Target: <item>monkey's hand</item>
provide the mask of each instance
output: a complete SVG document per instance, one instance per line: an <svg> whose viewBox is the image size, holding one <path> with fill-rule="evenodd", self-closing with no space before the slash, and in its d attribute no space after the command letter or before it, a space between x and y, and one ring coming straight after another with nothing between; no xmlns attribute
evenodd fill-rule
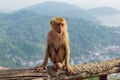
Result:
<svg viewBox="0 0 120 80"><path fill-rule="evenodd" d="M67 65L66 67L68 74L68 75L72 75L73 73L73 71L70 65Z"/></svg>
<svg viewBox="0 0 120 80"><path fill-rule="evenodd" d="M63 64L59 62L57 63L56 64L52 66L54 70L58 71L58 70L63 68Z"/></svg>
<svg viewBox="0 0 120 80"><path fill-rule="evenodd" d="M58 69L62 69L63 65L63 64L59 62L57 63L56 64L56 68Z"/></svg>
<svg viewBox="0 0 120 80"><path fill-rule="evenodd" d="M38 69L35 69L39 72L42 72L42 70L47 69L47 66L42 65L36 68Z"/></svg>

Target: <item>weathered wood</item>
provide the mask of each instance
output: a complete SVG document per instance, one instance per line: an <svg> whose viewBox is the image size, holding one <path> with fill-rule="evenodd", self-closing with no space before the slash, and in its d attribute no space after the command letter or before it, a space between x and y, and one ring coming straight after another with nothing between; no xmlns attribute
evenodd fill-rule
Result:
<svg viewBox="0 0 120 80"><path fill-rule="evenodd" d="M101 75L100 77L99 75L99 80L107 80L107 75Z"/></svg>
<svg viewBox="0 0 120 80"><path fill-rule="evenodd" d="M31 80L39 78L40 80L40 78L44 80L47 80L48 78L48 73L45 69L42 73L36 72L36 69L34 68L32 69L12 69L4 70L0 70L0 80L4 79L2 80L7 79L5 80L9 79L12 80L10 79L15 80L17 79L18 80L29 80L33 79Z"/></svg>
<svg viewBox="0 0 120 80"><path fill-rule="evenodd" d="M73 74L69 76L69 74L68 76L66 70L61 70L57 71L53 70L51 66L48 66L48 69L43 71L44 72L39 73L38 71L37 73L35 68L29 69L18 69L2 70L0 72L0 80L5 80L10 79L17 80L15 79L20 80L78 80L78 79L80 80L88 78L100 76L100 79L100 80L104 80L102 79L101 78L107 78L106 76L102 77L102 75L106 75L114 73L119 73L120 71L120 58L116 58L118 59L109 60L96 63L86 63L79 65L74 65L72 66L73 72Z"/></svg>
<svg viewBox="0 0 120 80"><path fill-rule="evenodd" d="M53 70L52 69L48 69L49 75L50 74L52 76L56 76L51 78L53 79L51 80L57 80L57 79L61 80L65 79L70 80L68 79L72 80L73 78L73 80L77 78L83 79L87 78L96 77L101 75L105 75L109 74L116 73L120 72L120 58L116 58L118 59L109 60L96 63L87 63L80 65L73 65L72 68L74 72L74 74L70 76L66 75L65 76L65 71L57 73L57 74L53 72L55 71L49 71L49 70Z"/></svg>

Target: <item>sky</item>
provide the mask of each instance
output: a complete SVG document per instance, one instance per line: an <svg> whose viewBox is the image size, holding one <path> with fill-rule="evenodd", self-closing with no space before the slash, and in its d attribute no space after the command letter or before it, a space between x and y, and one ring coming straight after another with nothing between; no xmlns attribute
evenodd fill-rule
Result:
<svg viewBox="0 0 120 80"><path fill-rule="evenodd" d="M114 8L118 10L120 10L120 0L0 0L0 12L6 12L14 10L18 10L23 8L26 7L37 4L39 4L46 1L50 1L63 2L68 3L79 6L80 8L87 9L98 7L110 7Z"/></svg>

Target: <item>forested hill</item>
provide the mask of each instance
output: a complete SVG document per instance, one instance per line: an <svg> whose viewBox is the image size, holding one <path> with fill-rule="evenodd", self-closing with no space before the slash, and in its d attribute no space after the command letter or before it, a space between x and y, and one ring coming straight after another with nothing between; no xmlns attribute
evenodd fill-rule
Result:
<svg viewBox="0 0 120 80"><path fill-rule="evenodd" d="M39 4L28 7L23 10L26 10L34 12L48 15L53 16L53 15L56 16L60 16L73 17L77 18L82 17L88 19L92 19L93 21L94 17L88 14L87 14L85 10L80 8L77 6L71 4L60 2L55 2L49 1L47 2L46 2Z"/></svg>
<svg viewBox="0 0 120 80"><path fill-rule="evenodd" d="M45 15L38 13L26 10L22 10L12 14L0 14L0 65L11 67L28 67L39 64L40 61L38 61L43 59L43 55L45 51L46 39L46 35L49 29L50 29L49 23L50 19L54 16L50 15ZM73 59L76 57L83 55L87 58L86 55L90 55L90 52L98 51L101 50L100 56L104 54L117 56L119 53L112 54L108 54L109 52L102 53L103 48L105 48L109 46L114 46L112 45L120 46L120 29L118 28L112 28L102 25L99 24L93 21L90 21L83 18L79 18L66 16L67 17L65 17L68 23L68 30L70 38L71 54L71 59Z"/></svg>

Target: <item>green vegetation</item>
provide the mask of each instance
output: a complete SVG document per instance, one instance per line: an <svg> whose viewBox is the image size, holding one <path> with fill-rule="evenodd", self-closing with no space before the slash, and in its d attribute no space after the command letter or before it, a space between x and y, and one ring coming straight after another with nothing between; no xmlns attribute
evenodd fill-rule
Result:
<svg viewBox="0 0 120 80"><path fill-rule="evenodd" d="M28 67L33 63L28 63L32 61L35 65L36 64L35 62L41 59L42 60L43 59L43 55L45 51L46 37L47 33L50 28L49 25L49 21L53 16L44 15L36 12L24 10L11 14L0 14L0 65L11 67ZM66 16L68 17L65 17L68 23L68 30L70 38L71 54L72 59L74 57L83 55L85 56L89 54L89 51L100 49L107 46L112 45L116 45L120 46L120 33L119 35L120 29L118 28L113 28L107 27L98 23L96 19L90 21L85 18L75 18L74 16L72 17ZM114 55L110 52L103 53L106 54L111 53L109 54ZM115 52L115 55L118 55L119 54Z"/></svg>

